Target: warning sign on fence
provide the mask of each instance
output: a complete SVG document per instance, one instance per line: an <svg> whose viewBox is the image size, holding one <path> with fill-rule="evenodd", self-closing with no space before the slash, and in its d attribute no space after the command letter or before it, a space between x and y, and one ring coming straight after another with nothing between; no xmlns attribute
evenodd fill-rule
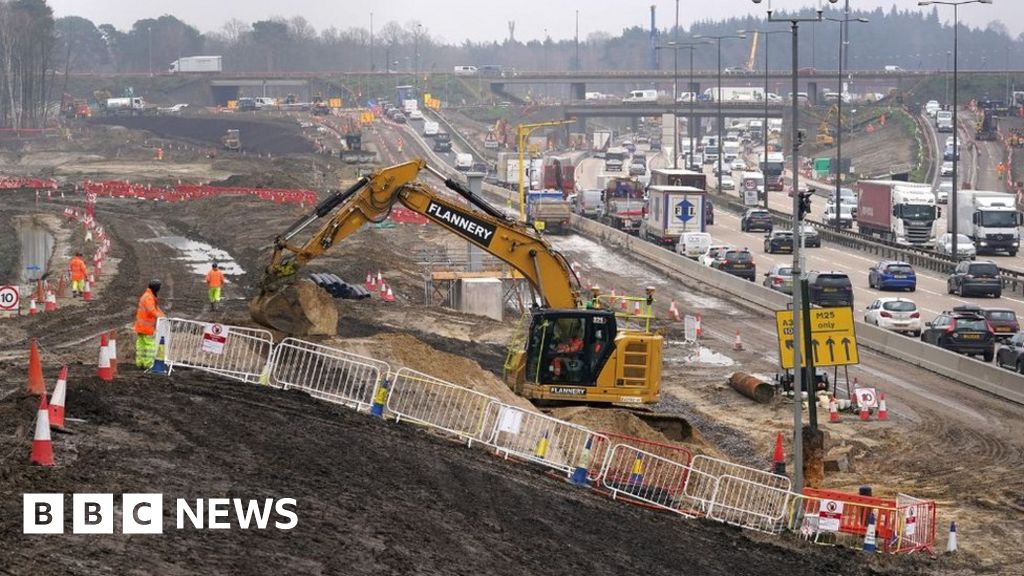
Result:
<svg viewBox="0 0 1024 576"><path fill-rule="evenodd" d="M844 504L842 501L832 500L822 500L820 503L818 529L823 532L839 532L841 520Z"/></svg>
<svg viewBox="0 0 1024 576"><path fill-rule="evenodd" d="M904 514L904 536L912 536L916 533L917 515L917 506L911 506L906 508Z"/></svg>
<svg viewBox="0 0 1024 576"><path fill-rule="evenodd" d="M228 327L217 323L206 324L203 331L202 348L203 352L215 354L222 354L225 346L228 334Z"/></svg>

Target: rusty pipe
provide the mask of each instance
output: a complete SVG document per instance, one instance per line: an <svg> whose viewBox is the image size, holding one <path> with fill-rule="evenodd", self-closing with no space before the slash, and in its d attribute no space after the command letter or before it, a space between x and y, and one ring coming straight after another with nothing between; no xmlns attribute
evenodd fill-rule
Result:
<svg viewBox="0 0 1024 576"><path fill-rule="evenodd" d="M770 384L754 376L740 372L736 372L732 374L728 380L729 385L735 390L743 395L760 403L769 403L775 395L775 388Z"/></svg>

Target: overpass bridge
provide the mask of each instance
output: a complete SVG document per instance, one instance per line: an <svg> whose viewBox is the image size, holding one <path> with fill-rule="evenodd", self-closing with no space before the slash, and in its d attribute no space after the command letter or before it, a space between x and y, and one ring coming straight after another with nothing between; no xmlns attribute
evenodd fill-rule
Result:
<svg viewBox="0 0 1024 576"><path fill-rule="evenodd" d="M621 103L581 103L563 106L563 115L564 119L577 118L576 132L586 132L586 118L599 118L619 117L635 119L672 114L684 118L691 117L690 103L681 103L677 106L667 103L625 104ZM694 102L692 108L693 116L698 122L705 118L716 118L724 121L725 118L762 118L766 115L764 102L722 102L719 115L719 105L713 102ZM783 103L768 103L768 118L784 118L790 107Z"/></svg>

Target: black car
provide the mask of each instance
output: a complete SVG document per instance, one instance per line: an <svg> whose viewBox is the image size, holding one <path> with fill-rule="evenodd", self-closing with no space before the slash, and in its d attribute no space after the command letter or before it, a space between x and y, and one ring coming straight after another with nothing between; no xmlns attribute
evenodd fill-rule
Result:
<svg viewBox="0 0 1024 576"><path fill-rule="evenodd" d="M705 225L714 225L714 205L710 197L705 196L704 200L705 212Z"/></svg>
<svg viewBox="0 0 1024 576"><path fill-rule="evenodd" d="M745 248L741 249L730 249L726 251L712 263L712 267L728 273L751 281L755 281L756 269L751 253Z"/></svg>
<svg viewBox="0 0 1024 576"><path fill-rule="evenodd" d="M803 238L804 246L808 248L821 248L821 237L817 230L809 224L805 223L800 226L800 234Z"/></svg>
<svg viewBox="0 0 1024 576"><path fill-rule="evenodd" d="M823 307L832 307L853 306L854 298L852 284L848 276L844 272L828 271L813 271L808 274L808 283L810 300L811 304Z"/></svg>
<svg viewBox="0 0 1024 576"><path fill-rule="evenodd" d="M996 353L995 360L997 366L1003 367L1024 374L1024 332L1018 332L1009 340L1000 345Z"/></svg>
<svg viewBox="0 0 1024 576"><path fill-rule="evenodd" d="M1002 290L1000 274L997 265L990 261L960 261L953 272L947 279L947 293L961 296L974 295L991 295L999 299Z"/></svg>
<svg viewBox="0 0 1024 576"><path fill-rule="evenodd" d="M773 231L767 235L764 241L764 251L769 254L782 253L792 253L794 248L794 237L792 231Z"/></svg>
<svg viewBox="0 0 1024 576"><path fill-rule="evenodd" d="M758 230L770 233L773 229L773 222L772 217L769 211L762 208L752 208L746 210L741 219L740 225L741 231L745 232Z"/></svg>
<svg viewBox="0 0 1024 576"><path fill-rule="evenodd" d="M958 306L949 311L944 311L932 321L927 323L921 335L921 341L970 356L980 355L989 363L995 355L995 335L988 323L976 307L966 306Z"/></svg>

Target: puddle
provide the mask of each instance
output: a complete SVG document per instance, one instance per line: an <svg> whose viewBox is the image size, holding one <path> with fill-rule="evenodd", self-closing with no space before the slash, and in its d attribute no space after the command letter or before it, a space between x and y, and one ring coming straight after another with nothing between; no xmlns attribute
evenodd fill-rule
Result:
<svg viewBox="0 0 1024 576"><path fill-rule="evenodd" d="M175 260L186 262L193 272L200 275L205 275L213 262L217 262L221 271L227 276L237 276L246 273L233 259L229 253L205 243L178 236L163 236L155 238L140 240L144 242L157 242L171 247L183 254Z"/></svg>
<svg viewBox="0 0 1024 576"><path fill-rule="evenodd" d="M48 268L48 262L53 252L55 241L53 236L43 227L30 220L22 219L16 219L15 226L18 234L20 255L19 278L20 283L26 283L38 280L45 274Z"/></svg>
<svg viewBox="0 0 1024 576"><path fill-rule="evenodd" d="M735 364L734 359L705 347L701 346L696 353L688 356L685 361L701 364L727 367Z"/></svg>

